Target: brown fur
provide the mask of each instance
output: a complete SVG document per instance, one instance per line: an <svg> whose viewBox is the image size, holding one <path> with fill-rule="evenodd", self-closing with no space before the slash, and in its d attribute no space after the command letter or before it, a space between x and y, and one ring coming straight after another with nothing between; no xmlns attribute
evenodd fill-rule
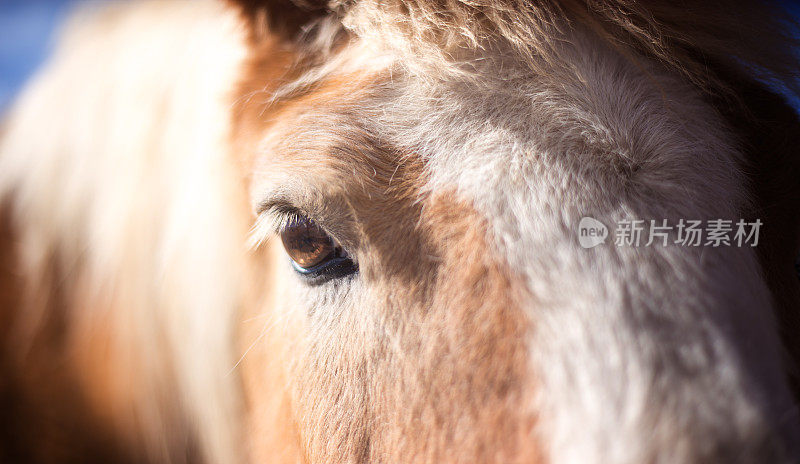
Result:
<svg viewBox="0 0 800 464"><path fill-rule="evenodd" d="M539 452L533 434L534 426L525 351L528 322L514 301L512 277L480 247L484 231L471 209L444 197L432 201L423 220L431 222L411 234L430 234L430 246L441 262L436 268L433 281L416 280L415 285L427 287L417 295L404 294L404 281L381 282L374 310L366 317L378 326L347 335L340 330L359 322L346 315L341 328L336 323L332 333L315 334L307 347L299 346L302 355L295 371L297 415L306 418L301 424L311 462L344 462L364 460L373 462L535 462ZM389 261L395 261L398 250L388 242L376 252ZM334 378L325 373L341 372Z"/></svg>
<svg viewBox="0 0 800 464"><path fill-rule="evenodd" d="M76 375L65 328L68 324L64 310L64 297L67 289L58 284L59 266L56 260L51 260L47 270L36 283L28 281L21 275L18 244L9 207L0 208L0 338L2 345L0 352L0 409L4 410L0 424L0 461L9 463L24 462L97 463L113 461L121 463L132 462L119 439L107 429L105 414L94 408L86 393L98 391L98 385L82 385L81 379ZM25 335L30 331L21 315L23 309L29 311L45 310L47 316L34 339L26 339ZM35 308L36 304L43 304L45 308Z"/></svg>
<svg viewBox="0 0 800 464"><path fill-rule="evenodd" d="M119 362L126 357L118 352L114 340L121 335L112 331L113 324L107 320L88 320L84 314L72 315L73 308L92 308L110 318L121 295L106 294L91 297L84 287L88 277L74 270L83 266L75 262L72 269L56 254L47 258L43 267L37 270L35 279L25 278L22 272L25 268L19 259L20 245L11 228L13 221L8 209L4 209L1 222L4 231L0 238L0 279L3 283L0 326L3 343L0 361L3 374L0 386L0 399L7 404L0 428L0 455L4 462L47 462L70 463L140 462L147 460L146 444L130 407L130 400L140 395L142 380L135 374L146 369ZM180 412L173 415L164 414L174 434L168 441L182 445L163 451L170 461L197 461L200 452L187 433L189 426L180 420ZM154 404L161 402L161 411L177 409L160 398L149 398ZM42 315L40 320L27 318L32 314Z"/></svg>
<svg viewBox="0 0 800 464"><path fill-rule="evenodd" d="M322 214L334 216L346 244L358 244L367 254L359 257L361 278L373 289L364 315L345 310L337 321L320 314L295 314L289 326L257 335L268 341L256 348L262 352L245 361L245 377L249 386L257 423L265 417L284 417L282 427L260 425L255 430L298 430L303 456L311 462L536 462L539 452L534 431L525 349L528 320L516 304L514 277L485 247L485 226L472 209L449 195L429 197L421 191L425 181L419 157L390 150L366 127L332 126L333 141L305 140L304 125L295 125L292 120L306 114L347 114L388 76L334 76L309 93L271 107L253 99L237 112L236 140L250 140L249 147L240 144L241 153L258 153L263 134L278 133L292 145L271 152L254 171L290 172L312 185L324 185L327 208ZM259 73L268 60L256 58L240 93L247 95L275 82ZM252 436L258 456L290 456L294 451L275 447L275 440L267 434ZM279 394L265 393L264 386L288 375L286 386L275 386ZM274 317L293 312L279 304L264 311ZM327 326L323 331L308 329L309 319L321 318ZM289 371L274 375L277 357L289 365ZM281 249L274 247L272 263L280 264Z"/></svg>
<svg viewBox="0 0 800 464"><path fill-rule="evenodd" d="M764 231L764 245L759 248L765 274L778 303L782 337L792 366L797 365L800 355L796 341L800 318L796 309L800 300L800 286L792 266L800 247L800 227L791 218L798 207L798 144L794 142L800 132L796 114L781 97L766 89L758 79L779 83L792 93L800 90L796 78L800 64L795 51L798 40L790 34L792 20L773 2L693 2L690 8L676 2L584 1L520 2L509 0L490 2L320 2L313 4L304 1L299 8L331 9L347 23L347 15L358 15L362 5L373 16L366 18L406 37L412 53L435 56L438 50L447 53L437 65L464 66L464 49L513 49L538 72L550 72L561 61L558 43L564 30L577 27L589 29L636 61L638 55L653 58L682 74L708 95L738 134L749 159L755 206L751 217L766 219L771 226ZM256 27L261 20L279 16L286 5L264 1L247 3L244 15ZM306 38L296 43L302 53L314 52L313 43ZM301 31L298 26L295 30L275 29L287 39L296 38ZM790 367L791 378L797 378L796 367ZM401 27L388 24L393 17ZM259 76L251 69L249 76ZM253 56L264 56L255 50Z"/></svg>
<svg viewBox="0 0 800 464"><path fill-rule="evenodd" d="M543 3L519 5L513 2L484 4L450 3L444 6L433 3L389 3L374 5L370 8L376 22L412 15L415 19L405 25L409 42L419 47L430 46L439 50L462 50L451 55L463 57L464 47L480 46L501 49L510 44L528 63L545 63L550 66L559 61L558 39L561 27L585 27L612 43L635 61L638 54L656 59L679 72L710 96L739 132L757 169L753 177L757 207L753 217L765 218L770 224L782 224L781 230L765 230L764 247L760 249L766 274L779 303L784 340L792 357L797 356L794 340L798 284L790 267L797 250L797 227L786 222L788 210L794 207L797 193L794 144L782 142L776 134L798 134L794 112L781 110L779 101L755 105L763 95L764 90L747 90L759 86L750 79L738 82L729 76L746 74L787 81L796 70L796 59L789 53L794 42L782 34L783 29L769 25L776 17L743 2L729 2L725 6L701 4L691 11L665 3L650 2L646 7L633 2L605 2L586 5L582 2ZM405 367L380 358L386 348L364 347L365 339L348 337L326 343L314 340L306 355L311 359L301 363L298 384L302 391L295 394L294 403L300 417L317 418L298 425L310 461L341 461L370 459L381 462L389 456L397 463L401 456L414 456L433 461L445 459L487 462L500 456L499 461L510 460L524 456L519 462L529 462L536 454L535 447L520 451L512 444L494 447L498 455L488 456L483 449L461 447L463 458L455 458L450 449L443 455L437 455L435 443L447 443L451 438L437 438L437 431L446 430L440 422L416 421L415 427L407 428L403 421L413 422L412 418L402 419L376 434L370 433L375 415L392 414L392 410L409 410L409 404L392 406L392 396L380 387L352 384L342 387L353 390L343 398L360 398L345 409L364 411L355 424L350 414L341 412L341 404L320 403L320 397L331 396L341 397L341 392L325 394L327 388L337 387L314 373L315 353L324 352L330 345L354 347L326 368L346 373L345 378L379 378L390 383L418 375L415 368L425 372L428 365L437 365L440 376L429 378L411 390L394 391L395 396L415 397L423 391L444 391L446 384L463 375L442 369L438 362L414 351L414 343L401 355L415 361ZM380 142L372 139L363 145L357 143L345 151L351 154L351 159L340 159L343 178L348 178L353 166L389 166L388 170L379 168L375 173L359 172L355 184L340 190L348 192L349 212L360 211L354 223L363 224L361 232L378 251L375 259L390 265L374 275L394 275L405 287L389 286L395 295L404 288L427 288L406 299L423 298L421 308L449 307L441 301L424 299L438 293L429 289L436 284L419 282L420 276L437 274L441 267L424 267L411 256L442 253L434 244L446 242L440 226L433 240L420 239L416 244L424 249L399 255L396 244L417 236L424 227L406 228L399 226L407 218L417 218L425 208L396 208L401 197L418 198L419 193L414 184L423 180L413 177L406 193L390 195L387 201L393 207L382 210L373 196L386 195L378 187L390 180L385 177L400 155L385 158L391 151L366 159L352 159L354 153L374 153ZM248 111L271 120L291 118L292 111L306 112L325 111L335 96L358 94L363 87L358 76L348 76L340 81L323 81L307 95L277 106L251 104ZM242 94L258 92L261 77L270 57L256 39L253 59ZM464 358L481 350L506 349L494 346L491 341L515 336L511 327L504 333L486 337L468 338L461 342ZM441 422L451 412L436 409L437 404L469 404L474 398L450 394L421 408ZM761 120L770 119L764 112L770 112L786 124L772 136L765 136L746 122L754 117ZM513 424L514 413L504 418L502 414L479 420L498 421L484 430L506 430L505 437L527 429ZM421 340L437 340L436 334L458 327L463 329L470 325L456 315L445 326L439 327L428 335L411 334ZM281 168L302 172L324 169L311 160L306 164L291 157ZM448 218L441 209L434 208L439 214L435 222L441 226L443 217L453 221L452 228L469 227L461 219L475 215L466 211L461 216ZM284 47L298 46L298 55L327 52L323 49L316 49L307 42L282 42ZM774 35L757 44L740 38L748 36L748 31L773 31ZM341 17L347 18L351 5L331 4ZM469 242L456 238L450 241L452 248L470 247ZM491 392L497 385L488 384L476 387L470 392ZM304 66L286 67L286 75L299 75ZM480 448L482 437L473 437L466 441ZM780 167L790 167L791 173L775 177ZM472 361L472 369L481 371L479 356ZM414 49L412 53L436 55L428 49ZM403 321L395 321L392 330L402 332ZM345 445L334 453L329 444L333 442ZM775 198L775 191L793 192L786 196ZM753 112L737 116L743 105ZM503 327L502 322L497 321L485 326ZM370 198L362 204L357 204L359 197ZM458 294L449 295L449 301L458 300ZM440 356L448 350L442 346L436 356ZM353 197L351 192L360 190L362 195ZM303 409L306 403L315 405L312 409ZM414 433L418 429L426 431L424 436ZM298 31L291 32L285 37L295 37ZM393 376L393 372L403 372L405 376ZM314 430L311 438L303 430ZM272 14L267 1L267 17ZM462 230L457 237L470 234ZM425 206L430 199L418 201ZM750 66L761 67L755 73ZM304 389L303 385L312 385L313 389ZM497 406L496 411L504 411L503 406ZM261 127L268 127L269 123L261 122ZM335 169L324 177L335 175ZM482 267L476 263L473 272ZM400 182L409 177L400 175ZM470 339L477 343L470 348ZM338 195L328 192L328 198ZM382 368L385 362L392 368ZM250 21L258 22L251 14ZM495 293L486 289L486 295ZM499 310L496 306L487 312ZM463 208L451 205L454 210Z"/></svg>

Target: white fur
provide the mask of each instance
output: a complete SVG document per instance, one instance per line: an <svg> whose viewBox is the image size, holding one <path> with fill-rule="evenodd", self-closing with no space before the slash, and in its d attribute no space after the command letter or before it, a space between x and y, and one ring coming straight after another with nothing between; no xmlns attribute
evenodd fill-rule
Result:
<svg viewBox="0 0 800 464"><path fill-rule="evenodd" d="M570 60L547 75L531 75L528 67L493 59L471 63L471 74L462 80L451 74L439 80L413 74L431 68L399 59L391 67L392 78L376 95L361 102L357 112L375 133L383 135L402 152L420 154L426 162L430 192L456 190L488 220L496 253L527 281L529 298L522 303L532 319L529 347L536 402L530 409L539 422L534 439L543 446L548 463L792 462L798 437L797 415L786 383L770 297L752 248L616 247L612 241L589 251L578 246L577 227L582 216L596 217L612 229L621 219L705 219L744 217L748 204L742 156L721 116L682 78L644 60L637 65L586 34L576 32L560 55ZM379 49L359 44L335 59L346 70L350 61L363 62L365 51ZM298 85L306 86L338 70L327 67L320 74L308 73ZM395 51L375 54L373 71ZM256 174L256 185L275 174Z"/></svg>
<svg viewBox="0 0 800 464"><path fill-rule="evenodd" d="M770 298L752 248L615 247L613 242L585 251L577 242L577 225L583 215L598 218L613 230L620 219L705 219L742 217L747 205L742 157L720 117L687 83L655 66L643 70L592 38L576 32L566 53L572 60L546 76L527 75L524 67L501 68L491 61L470 80L430 83L395 72L393 99L373 102L377 133L387 134L401 150L420 154L426 159L432 192L456 188L490 222L496 251L527 281L530 298L524 304L531 317L530 354L538 401L533 412L539 419L538 437L552 463L791 462L798 436L797 417L786 383Z"/></svg>
<svg viewBox="0 0 800 464"><path fill-rule="evenodd" d="M386 66L387 56L403 56L388 67L393 80L359 105L358 115L401 152L419 154L426 161L430 192L458 190L489 222L494 251L527 282L529 298L522 303L532 320L529 346L536 404L529 406L539 425L532 439L541 444L548 463L792 462L797 453L798 417L785 380L773 309L754 251L750 248L616 247L612 242L586 251L577 242L577 225L584 215L599 219L613 230L618 220L738 219L746 213L748 202L742 156L723 120L680 75L644 60L637 64L583 32L574 32L558 55L567 61L552 65L552 73L532 76L529 67L504 58L481 57L462 78L456 73L436 74L436 63L414 62L370 24L359 24L357 13L344 21L374 47L358 43L334 59L339 68L329 66L308 73L289 91L365 61L364 53L376 53L370 71ZM257 173L257 183L275 176ZM325 124L311 123L312 130Z"/></svg>

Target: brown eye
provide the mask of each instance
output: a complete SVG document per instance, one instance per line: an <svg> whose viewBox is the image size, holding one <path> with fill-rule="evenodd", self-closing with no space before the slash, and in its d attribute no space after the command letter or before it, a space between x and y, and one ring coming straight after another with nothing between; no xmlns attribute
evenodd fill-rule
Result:
<svg viewBox="0 0 800 464"><path fill-rule="evenodd" d="M300 268L307 269L317 266L333 254L336 248L332 239L324 230L311 220L302 216L294 216L284 228L281 233L282 242L288 255Z"/></svg>
<svg viewBox="0 0 800 464"><path fill-rule="evenodd" d="M301 214L293 214L281 231L281 238L285 249L290 258L295 271L303 277L308 284L315 285L356 273L358 269L357 265L332 238L326 231L309 218Z"/></svg>

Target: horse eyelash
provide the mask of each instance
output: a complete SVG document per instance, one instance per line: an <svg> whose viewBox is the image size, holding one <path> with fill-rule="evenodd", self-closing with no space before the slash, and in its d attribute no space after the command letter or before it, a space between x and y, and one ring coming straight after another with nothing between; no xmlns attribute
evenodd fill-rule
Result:
<svg viewBox="0 0 800 464"><path fill-rule="evenodd" d="M268 217L271 233L278 234L289 224L302 218L308 216L295 207L287 206L279 206L272 209L266 213Z"/></svg>
<svg viewBox="0 0 800 464"><path fill-rule="evenodd" d="M249 249L254 250L258 249L269 238L280 234L285 227L292 222L303 218L307 218L319 224L319 221L315 220L312 215L293 205L282 201L276 201L262 204L259 208L258 217L255 223L251 229L247 243ZM334 237L332 237L336 246L341 247L340 242ZM330 234L327 230L326 233Z"/></svg>
<svg viewBox="0 0 800 464"><path fill-rule="evenodd" d="M280 205L272 205L263 209L258 215L257 219L250 231L248 241L248 248L253 250L257 249L271 236L279 235L284 228L290 223L297 220L306 215L296 207L289 205L282 204Z"/></svg>

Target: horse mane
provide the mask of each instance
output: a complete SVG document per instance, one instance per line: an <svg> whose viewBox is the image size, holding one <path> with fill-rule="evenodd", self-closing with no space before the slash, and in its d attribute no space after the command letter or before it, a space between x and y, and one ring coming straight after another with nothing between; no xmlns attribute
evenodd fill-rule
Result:
<svg viewBox="0 0 800 464"><path fill-rule="evenodd" d="M54 54L18 97L0 129L0 388L0 400L6 412L0 419L0 462L240 462L237 372L230 372L238 353L230 338L242 292L237 272L241 269L248 216L227 160L228 94L244 52L244 39L236 13L214 1L174 2L143 1L78 8L65 25Z"/></svg>
<svg viewBox="0 0 800 464"><path fill-rule="evenodd" d="M464 59L464 51L479 51L472 59L486 59L486 49L512 52L535 72L545 74L563 62L564 44L569 41L569 29L581 29L589 31L633 60L637 55L653 59L678 72L707 94L735 96L727 75L741 74L782 87L792 93L800 94L800 84L797 80L800 58L795 51L799 45L797 24L779 3L772 1L727 0L694 2L615 0L334 0L327 1L301 0L249 0L237 2L251 25L251 36L256 39L265 32L282 34L289 38L305 37L321 17L336 18L348 31L382 41L416 62L425 61L423 77L435 76L437 71L462 73L469 69L470 59Z"/></svg>

